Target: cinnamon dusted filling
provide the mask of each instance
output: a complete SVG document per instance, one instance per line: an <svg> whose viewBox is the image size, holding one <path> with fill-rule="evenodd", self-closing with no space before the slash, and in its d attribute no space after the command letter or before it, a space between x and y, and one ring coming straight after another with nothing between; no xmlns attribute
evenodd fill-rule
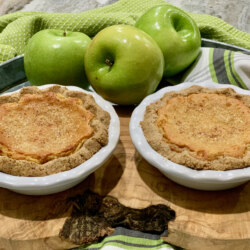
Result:
<svg viewBox="0 0 250 250"><path fill-rule="evenodd" d="M194 153L195 157L208 160L213 160L219 156L241 157L245 154L247 146L250 142L250 108L245 105L242 101L224 95L218 94L199 93L186 96L174 97L167 101L166 105L160 108L158 112L159 117L157 122L158 126L162 128L164 132L164 136L168 142L172 143L181 147L186 147Z"/></svg>
<svg viewBox="0 0 250 250"><path fill-rule="evenodd" d="M93 131L89 123L94 115L83 107L80 99L71 97L67 98L59 94L50 92L39 94L27 94L22 96L18 103L7 103L0 105L0 154L5 155L14 159L21 159L35 162L41 164L53 159L63 156L67 156L79 148L84 140L88 138L92 135Z"/></svg>

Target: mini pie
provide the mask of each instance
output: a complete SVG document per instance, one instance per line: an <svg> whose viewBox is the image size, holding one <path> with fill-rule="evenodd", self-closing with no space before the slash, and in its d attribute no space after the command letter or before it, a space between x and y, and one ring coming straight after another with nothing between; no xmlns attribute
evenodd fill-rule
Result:
<svg viewBox="0 0 250 250"><path fill-rule="evenodd" d="M54 174L74 168L90 158L104 146L108 143L108 130L110 119L110 115L98 106L91 95L78 91L71 91L64 87L56 85L40 91L37 87L29 87L21 89L18 93L0 97L0 171L13 175L20 176L44 176Z"/></svg>
<svg viewBox="0 0 250 250"><path fill-rule="evenodd" d="M146 139L153 149L168 159L176 163L198 170L226 170L243 168L250 166L250 95L243 95L236 93L232 88L216 89L210 89L197 86L192 87L176 92L168 92L158 101L149 105L146 109L144 119L141 124Z"/></svg>

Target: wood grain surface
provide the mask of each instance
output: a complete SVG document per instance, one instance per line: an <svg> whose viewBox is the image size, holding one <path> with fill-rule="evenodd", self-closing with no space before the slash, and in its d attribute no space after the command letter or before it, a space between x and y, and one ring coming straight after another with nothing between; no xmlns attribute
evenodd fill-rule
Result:
<svg viewBox="0 0 250 250"><path fill-rule="evenodd" d="M67 202L68 198L82 193L88 188L102 195L111 195L118 198L122 204L136 208L143 208L149 205L162 203L168 205L176 211L176 219L169 224L169 235L164 240L187 249L249 249L250 243L250 182L230 190L213 192L188 189L169 180L155 168L145 161L134 148L129 135L128 125L133 107L116 107L121 123L121 133L120 140L111 160L100 168L77 186L61 193L44 196L28 196L15 193L6 189L0 189L0 249L67 249L75 246L66 242L61 241L58 236L66 218L70 215L71 207Z"/></svg>

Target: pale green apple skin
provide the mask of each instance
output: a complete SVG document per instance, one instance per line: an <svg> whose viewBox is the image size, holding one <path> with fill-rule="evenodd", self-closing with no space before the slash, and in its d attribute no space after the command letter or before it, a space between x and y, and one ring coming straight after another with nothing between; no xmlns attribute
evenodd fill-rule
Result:
<svg viewBox="0 0 250 250"><path fill-rule="evenodd" d="M153 39L146 33L132 26L126 25L113 25L102 30L95 36L89 46L85 55L85 70L89 81L94 90L105 99L117 104L125 105L136 104L140 102L146 96L154 92L162 78L164 66L164 60L163 55L159 47ZM114 63L111 67L107 62L107 59Z"/></svg>
<svg viewBox="0 0 250 250"><path fill-rule="evenodd" d="M141 29L150 35L157 43L163 52L165 62L164 77L173 76L187 68L197 57L200 51L201 43L201 38L199 29L194 20L187 14L181 10L169 5L160 5L150 9L141 16L137 21L135 25L137 28Z"/></svg>
<svg viewBox="0 0 250 250"><path fill-rule="evenodd" d="M33 85L41 85L53 83L63 85L75 85L88 90L89 85L84 68L84 58L87 48L91 41L91 39L85 34L78 32L65 31L61 30L47 29L38 32L29 40L24 53L24 66L26 75L32 86Z"/></svg>

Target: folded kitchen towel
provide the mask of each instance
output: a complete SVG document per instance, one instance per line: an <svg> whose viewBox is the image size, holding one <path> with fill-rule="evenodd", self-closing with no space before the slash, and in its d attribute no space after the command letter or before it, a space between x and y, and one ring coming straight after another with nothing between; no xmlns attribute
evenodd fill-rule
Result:
<svg viewBox="0 0 250 250"><path fill-rule="evenodd" d="M197 58L195 62L185 72L180 74L180 77L175 77L169 80L170 83L177 84L183 82L190 82L199 83L207 81L211 81L222 84L232 84L241 88L246 89L250 89L250 55L244 53L227 50L219 48L207 48L203 47L200 54Z"/></svg>
<svg viewBox="0 0 250 250"><path fill-rule="evenodd" d="M125 24L134 25L138 17L151 7L162 4L168 4L163 0L121 0L113 4L100 8L80 13L59 13L25 12L17 12L0 17L0 63L24 52L24 49L30 37L40 30L51 28L83 32L92 37L99 31L105 27L116 24ZM213 39L246 48L250 50L250 34L244 32L237 29L218 18L209 15L189 13L196 22L197 23L203 38Z"/></svg>
<svg viewBox="0 0 250 250"><path fill-rule="evenodd" d="M83 249L93 250L104 249L112 250L125 249L131 250L131 249L135 250L146 249L170 250L179 249L181 249L173 246L172 246L162 240L159 235L155 235L136 231L127 229L126 228L118 227L111 236L106 237L102 242L94 244L92 244L88 246L84 246L77 248L78 250Z"/></svg>

